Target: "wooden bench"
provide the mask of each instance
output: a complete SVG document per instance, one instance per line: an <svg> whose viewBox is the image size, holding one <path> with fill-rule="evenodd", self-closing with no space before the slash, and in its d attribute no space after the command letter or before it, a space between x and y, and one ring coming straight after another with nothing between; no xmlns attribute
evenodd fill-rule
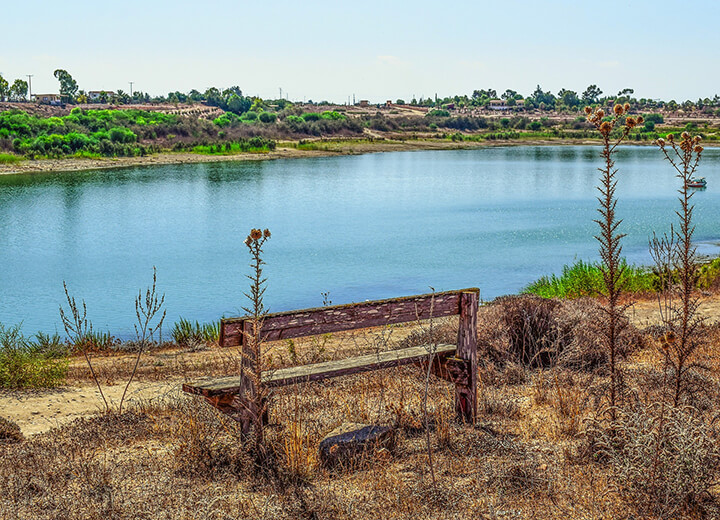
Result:
<svg viewBox="0 0 720 520"><path fill-rule="evenodd" d="M386 368L426 362L432 350L436 356L433 373L455 383L455 409L459 419L468 422L475 422L477 407L477 315L479 300L479 289L472 288L453 291L270 314L264 317L260 334L262 341L273 341L363 328L389 325L459 315L457 345L425 345L303 366L280 369L260 374L262 387L270 388L316 381ZM253 385L245 374L235 376L203 379L182 385L185 392L202 396L211 404L249 427L242 398L244 390ZM221 320L219 344L223 347L244 346L252 330L252 320L248 317L225 319ZM248 353L243 349L243 362Z"/></svg>

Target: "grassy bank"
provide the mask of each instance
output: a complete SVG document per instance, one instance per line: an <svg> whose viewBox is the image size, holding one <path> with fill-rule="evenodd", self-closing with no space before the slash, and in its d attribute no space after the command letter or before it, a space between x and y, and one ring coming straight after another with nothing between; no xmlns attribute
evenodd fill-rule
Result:
<svg viewBox="0 0 720 520"><path fill-rule="evenodd" d="M573 264L564 266L560 275L543 276L523 289L523 293L533 294L546 298L577 298L586 296L593 297L604 295L604 287L603 274L598 263L591 263L580 260ZM624 270L623 275L620 281L623 292L638 295L650 294L661 290L664 282L656 271L651 268L631 265L623 260L621 265ZM720 288L720 258L706 262L699 266L696 275L696 288L700 290L715 290ZM671 283L676 283L677 275L672 272L669 277Z"/></svg>

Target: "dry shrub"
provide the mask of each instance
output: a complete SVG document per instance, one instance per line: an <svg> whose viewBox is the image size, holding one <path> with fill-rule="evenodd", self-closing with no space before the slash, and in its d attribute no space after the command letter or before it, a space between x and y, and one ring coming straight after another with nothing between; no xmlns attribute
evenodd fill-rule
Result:
<svg viewBox="0 0 720 520"><path fill-rule="evenodd" d="M4 418L0 416L0 443L6 442L9 443L15 443L24 441L24 436L19 426L14 422Z"/></svg>
<svg viewBox="0 0 720 520"><path fill-rule="evenodd" d="M240 440L241 436L240 424L224 416L208 405L196 399L179 399L174 407L175 422L172 434L174 441L174 458L177 470L180 475L204 478L212 478L226 473L241 474L249 462L248 454Z"/></svg>
<svg viewBox="0 0 720 520"><path fill-rule="evenodd" d="M616 422L594 421L589 424L587 432L590 452L598 460L606 462L610 467L614 476L613 489L642 517L653 515L660 518L705 517L711 507L716 515L718 511L709 490L716 484L720 454L717 444L717 432L702 421L696 410L690 407L671 407L659 403L648 405L637 403L634 407L618 410Z"/></svg>
<svg viewBox="0 0 720 520"><path fill-rule="evenodd" d="M457 340L457 320L445 319L436 319L431 327L426 323L420 328L410 333L404 338L396 343L392 348L397 349L409 348L417 346L427 345L450 344L456 344Z"/></svg>
<svg viewBox="0 0 720 520"><path fill-rule="evenodd" d="M486 308L478 323L479 342L485 353L493 362L505 365L511 363L532 367L544 367L557 363L562 366L586 370L591 370L607 364L609 355L603 345L604 340L603 331L599 325L605 321L605 315L599 303L592 299L560 300L546 299L533 295L499 297L490 307ZM641 344L641 334L622 316L618 345L618 354L624 356Z"/></svg>
<svg viewBox="0 0 720 520"><path fill-rule="evenodd" d="M561 366L585 370L591 370L607 365L609 358L607 349L603 346L604 338L602 325L607 318L606 312L596 300L584 298L564 301L555 311L556 322L561 331L560 337L565 340L561 350L558 354L558 361ZM616 353L621 358L625 358L632 352L643 347L643 338L637 328L629 323L627 317L623 315L619 318L618 333L616 340Z"/></svg>
<svg viewBox="0 0 720 520"><path fill-rule="evenodd" d="M560 304L557 300L545 299L532 295L518 295L497 298L478 324L479 342L487 349L487 353L493 361L503 363L510 361L532 367L545 366L551 363L558 339L558 331L552 311Z"/></svg>

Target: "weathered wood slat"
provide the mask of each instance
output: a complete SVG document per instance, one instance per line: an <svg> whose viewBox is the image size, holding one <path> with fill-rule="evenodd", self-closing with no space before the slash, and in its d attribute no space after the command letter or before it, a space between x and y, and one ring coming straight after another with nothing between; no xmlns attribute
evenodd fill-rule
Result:
<svg viewBox="0 0 720 520"><path fill-rule="evenodd" d="M282 369L263 373L262 377L263 385L269 387L277 387L325 379L419 362L428 356L431 346L418 346L408 348L383 352L339 360ZM184 384L182 389L186 392L207 397L236 393L240 391L242 386L242 378L238 376L200 380L192 384ZM453 355L456 351L456 345L437 345L436 356L445 357Z"/></svg>
<svg viewBox="0 0 720 520"><path fill-rule="evenodd" d="M420 319L436 318L460 314L460 294L470 292L478 294L480 289L472 288L456 291L451 291L375 301L270 314L265 317L262 324L262 341L272 341L370 327L409 322ZM241 318L226 318L221 321L220 334L220 345L226 347L242 345L242 331L243 323L247 318Z"/></svg>

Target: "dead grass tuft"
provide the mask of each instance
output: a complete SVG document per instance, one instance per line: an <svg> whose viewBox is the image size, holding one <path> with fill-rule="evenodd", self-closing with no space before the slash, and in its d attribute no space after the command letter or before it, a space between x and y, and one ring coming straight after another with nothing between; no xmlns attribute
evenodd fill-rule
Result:
<svg viewBox="0 0 720 520"><path fill-rule="evenodd" d="M19 426L14 422L0 416L0 443L6 442L7 443L15 443L24 441L25 438Z"/></svg>

